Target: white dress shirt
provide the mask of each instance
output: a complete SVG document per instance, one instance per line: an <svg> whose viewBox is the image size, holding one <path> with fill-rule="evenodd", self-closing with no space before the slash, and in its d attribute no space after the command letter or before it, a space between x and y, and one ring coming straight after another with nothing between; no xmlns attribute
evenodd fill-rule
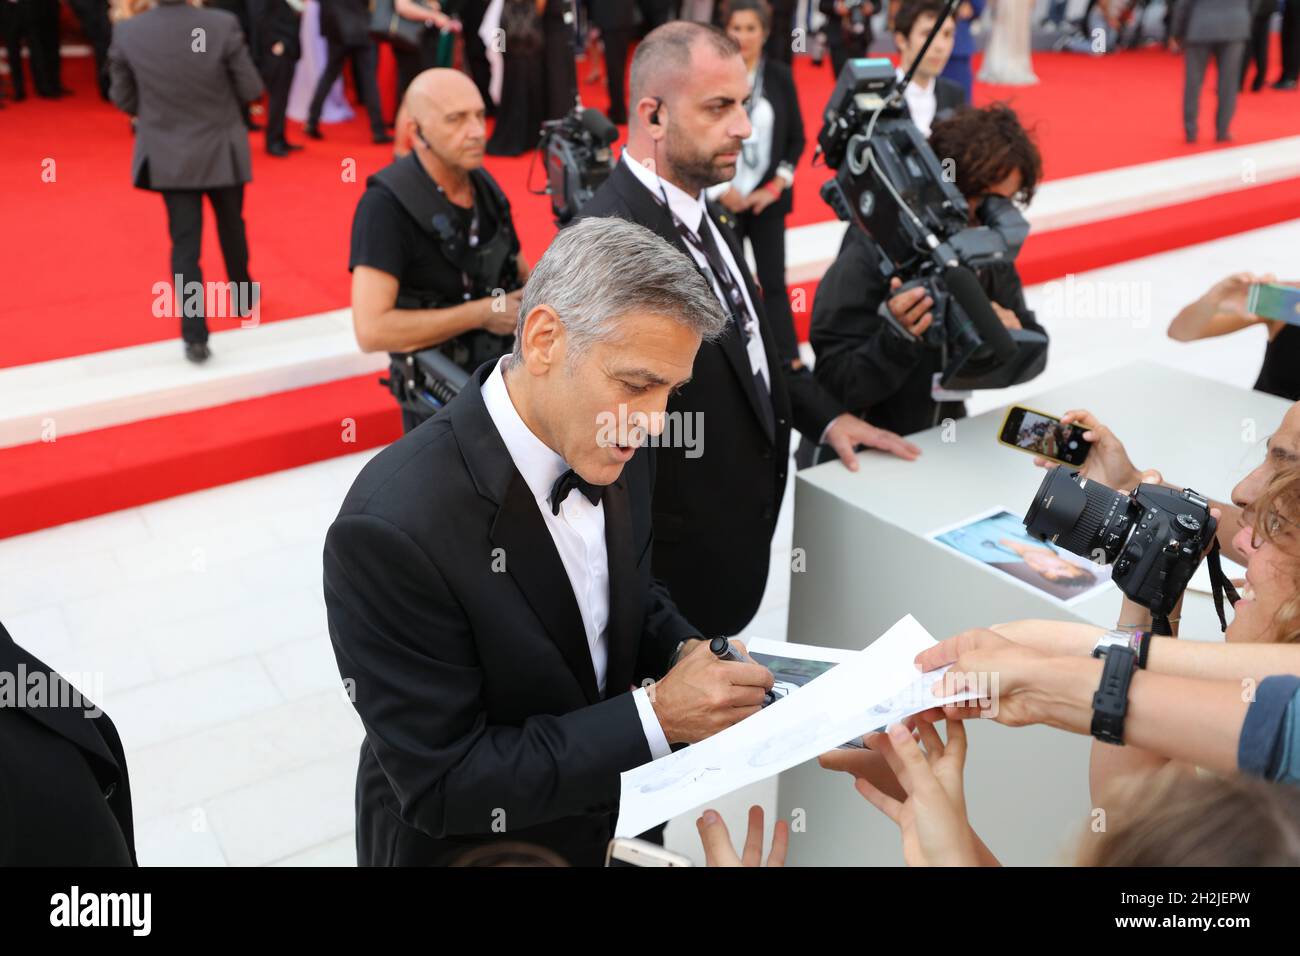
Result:
<svg viewBox="0 0 1300 956"><path fill-rule="evenodd" d="M485 406L513 462L533 496L568 576L581 616L600 696L605 698L608 655L609 594L609 566L606 546L603 501L594 505L578 491L571 492L560 505L559 515L552 512L549 499L554 482L570 468L562 457L541 441L522 420L507 390L502 371L503 359L491 372L482 389ZM637 688L632 694L653 759L672 752L644 688ZM616 694L625 688L613 688Z"/></svg>
<svg viewBox="0 0 1300 956"><path fill-rule="evenodd" d="M752 372L761 374L770 391L772 380L756 312L743 276L732 254L728 244L706 212L705 197L703 193L693 197L675 185L659 177L646 166L634 159L624 149L622 160L645 187L661 202L666 194L669 208L686 227L698 234L702 223L707 225L729 271L743 296L746 308L744 319L747 332L746 346ZM727 301L725 293L711 275L705 255L688 242L685 246L709 280L726 314L730 314L730 305Z"/></svg>
<svg viewBox="0 0 1300 956"><path fill-rule="evenodd" d="M937 111L936 83L932 81L929 86L923 86L921 76L917 73L904 91L904 98L912 120L928 140L931 133L931 127ZM905 73L900 69L895 72L900 81Z"/></svg>

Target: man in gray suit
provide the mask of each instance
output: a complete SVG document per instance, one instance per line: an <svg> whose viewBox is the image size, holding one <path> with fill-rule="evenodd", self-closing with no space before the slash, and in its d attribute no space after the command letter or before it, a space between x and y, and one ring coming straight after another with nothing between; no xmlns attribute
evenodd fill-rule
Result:
<svg viewBox="0 0 1300 956"><path fill-rule="evenodd" d="M1246 45L1251 33L1251 0L1178 0L1174 8L1171 30L1173 50L1183 49L1185 61L1185 81L1183 113L1187 143L1196 143L1200 95L1210 56L1216 60L1217 86L1216 140L1227 143L1231 139L1229 129L1235 109Z"/></svg>
<svg viewBox="0 0 1300 956"><path fill-rule="evenodd" d="M202 229L202 199L206 195L213 209L226 268L236 315L248 315L254 306L255 288L248 274L248 252L242 209L244 183L251 179L251 160L242 107L262 94L262 85L235 15L224 11L191 6L181 0L159 0L159 6L116 24L109 53L110 95L116 105L134 118L135 141L132 172L134 186L161 192L166 206L172 247L171 268L187 359L197 363L209 358L204 301L207 297L199 265Z"/></svg>

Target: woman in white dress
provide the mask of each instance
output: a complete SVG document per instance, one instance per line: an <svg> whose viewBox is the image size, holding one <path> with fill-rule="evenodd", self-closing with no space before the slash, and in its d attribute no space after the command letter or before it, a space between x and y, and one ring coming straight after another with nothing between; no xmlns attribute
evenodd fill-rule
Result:
<svg viewBox="0 0 1300 956"><path fill-rule="evenodd" d="M1034 0L994 0L992 31L978 78L981 82L1003 85L1032 85L1038 82L1031 65L1031 41Z"/></svg>

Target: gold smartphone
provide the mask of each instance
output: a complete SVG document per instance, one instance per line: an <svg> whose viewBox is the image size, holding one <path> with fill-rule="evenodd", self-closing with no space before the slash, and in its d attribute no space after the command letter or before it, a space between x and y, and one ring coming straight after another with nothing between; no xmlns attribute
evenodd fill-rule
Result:
<svg viewBox="0 0 1300 956"><path fill-rule="evenodd" d="M1014 405L1008 409L998 434L998 441L1005 446L1055 461L1068 466L1078 467L1085 461L1091 445L1083 439L1084 429L1077 425L1063 425L1058 417L1022 406Z"/></svg>

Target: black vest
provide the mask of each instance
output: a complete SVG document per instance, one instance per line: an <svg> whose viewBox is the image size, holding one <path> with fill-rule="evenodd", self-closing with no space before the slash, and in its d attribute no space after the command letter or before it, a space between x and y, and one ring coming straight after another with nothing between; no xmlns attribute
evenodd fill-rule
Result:
<svg viewBox="0 0 1300 956"><path fill-rule="evenodd" d="M420 165L414 152L368 177L367 186L380 186L390 193L441 253L465 277L461 288L433 290L399 286L396 307L411 309L439 309L517 289L520 244L512 222L509 201L492 176L484 169L471 170L470 177L479 214L497 224L492 236L472 247L456 208L437 188L431 188L430 178ZM475 329L445 343L440 349L469 373L484 362L512 351L513 338Z"/></svg>

